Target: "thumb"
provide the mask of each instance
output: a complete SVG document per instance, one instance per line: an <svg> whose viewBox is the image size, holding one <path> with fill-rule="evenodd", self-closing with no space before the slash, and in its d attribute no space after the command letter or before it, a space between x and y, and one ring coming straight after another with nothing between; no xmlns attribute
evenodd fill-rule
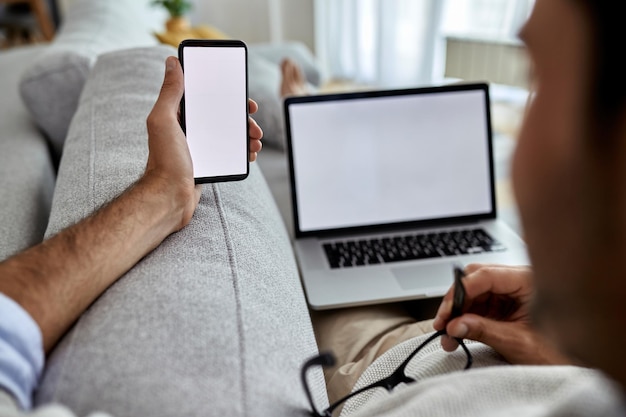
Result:
<svg viewBox="0 0 626 417"><path fill-rule="evenodd" d="M158 99L155 105L160 110L173 115L177 114L184 91L184 78L181 65L176 57L168 57L166 61L166 67L164 79Z"/></svg>
<svg viewBox="0 0 626 417"><path fill-rule="evenodd" d="M498 351L510 349L511 344L519 337L519 329L510 322L497 321L473 314L466 314L450 322L446 329L449 336L455 338L469 339L478 341L488 345Z"/></svg>

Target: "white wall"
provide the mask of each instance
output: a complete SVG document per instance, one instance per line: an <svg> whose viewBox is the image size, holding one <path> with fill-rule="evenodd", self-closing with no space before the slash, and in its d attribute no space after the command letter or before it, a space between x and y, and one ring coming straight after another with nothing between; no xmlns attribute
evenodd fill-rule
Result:
<svg viewBox="0 0 626 417"><path fill-rule="evenodd" d="M298 40L304 42L314 52L315 46L314 11L314 0L282 0L282 22L284 39L289 40Z"/></svg>
<svg viewBox="0 0 626 417"><path fill-rule="evenodd" d="M193 23L198 24L203 23L215 26L233 37L241 39L249 43L288 40L297 40L303 42L313 50L314 44L313 0L195 0L193 12L190 16Z"/></svg>
<svg viewBox="0 0 626 417"><path fill-rule="evenodd" d="M206 24L214 26L233 37L241 39L248 43L287 40L299 40L314 50L314 18L313 7L314 0L191 0L194 5L190 17L193 24ZM61 13L75 0L58 0ZM116 1L114 0L93 0L97 1ZM150 0L141 0L147 2Z"/></svg>

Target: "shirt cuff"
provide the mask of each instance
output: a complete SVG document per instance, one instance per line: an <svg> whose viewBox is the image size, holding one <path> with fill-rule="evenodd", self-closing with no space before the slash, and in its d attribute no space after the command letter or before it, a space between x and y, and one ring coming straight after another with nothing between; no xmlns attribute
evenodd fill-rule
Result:
<svg viewBox="0 0 626 417"><path fill-rule="evenodd" d="M13 396L24 410L30 410L32 406L32 395L38 383L44 364L44 354L41 331L38 326L28 313L18 304L13 300L0 292L0 386Z"/></svg>

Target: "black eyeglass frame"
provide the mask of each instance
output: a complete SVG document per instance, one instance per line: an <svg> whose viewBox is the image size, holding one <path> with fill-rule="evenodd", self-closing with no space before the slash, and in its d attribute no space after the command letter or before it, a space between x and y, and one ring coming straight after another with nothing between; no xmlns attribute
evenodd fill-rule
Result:
<svg viewBox="0 0 626 417"><path fill-rule="evenodd" d="M351 393L332 404L320 413L314 403L312 397L306 378L307 371L312 367L317 365L326 366L334 366L335 359L332 353L323 353L308 360L303 366L301 372L301 377L304 389L312 410L312 414L317 417L331 417L336 408L350 399L368 390L380 387L385 389L389 392L394 388L401 383L408 383L415 382L415 379L406 375L405 370L408 364L413 358L418 353L427 345L439 337L446 334L445 329L434 333L414 350L391 375ZM457 339L457 341L464 351L467 357L467 361L464 370L468 369L472 366L473 358L470 352L462 339Z"/></svg>
<svg viewBox="0 0 626 417"><path fill-rule="evenodd" d="M394 388L401 383L408 383L415 382L415 379L406 375L405 370L408 364L413 358L418 353L426 346L439 337L447 334L445 330L441 330L436 332L429 337L414 350L389 376L355 391L335 402L320 413L314 403L308 384L306 377L308 371L311 367L316 366L328 367L335 365L335 357L331 352L323 353L308 360L303 365L301 371L301 380L312 411L312 415L319 417L332 417L332 413L342 404L354 397L364 392L378 387L383 388L389 392ZM455 265L454 270L454 285L453 306L450 319L460 316L462 313L465 300L465 290L462 280L465 274L461 267ZM464 370L469 369L473 363L473 358L469 350L461 338L455 338L467 356L467 360Z"/></svg>

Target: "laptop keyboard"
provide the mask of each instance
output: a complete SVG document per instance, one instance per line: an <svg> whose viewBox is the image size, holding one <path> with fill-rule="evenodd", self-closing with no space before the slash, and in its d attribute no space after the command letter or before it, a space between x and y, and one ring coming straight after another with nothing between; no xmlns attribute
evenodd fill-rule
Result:
<svg viewBox="0 0 626 417"><path fill-rule="evenodd" d="M505 250L506 248L493 238L483 229L477 228L468 230L450 230L434 233L403 235L381 238L339 241L324 244L323 247L331 268L342 268L402 261L471 254L475 254Z"/></svg>

